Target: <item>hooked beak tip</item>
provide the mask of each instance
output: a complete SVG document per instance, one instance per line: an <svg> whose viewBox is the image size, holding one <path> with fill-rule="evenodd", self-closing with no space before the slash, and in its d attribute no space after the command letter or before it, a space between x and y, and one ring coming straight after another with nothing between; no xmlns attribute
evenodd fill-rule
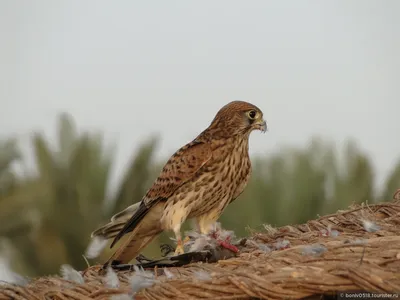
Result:
<svg viewBox="0 0 400 300"><path fill-rule="evenodd" d="M264 133L268 131L266 130L268 130L266 121L263 121L260 125L260 130Z"/></svg>
<svg viewBox="0 0 400 300"><path fill-rule="evenodd" d="M251 126L252 130L258 130L264 133L267 131L268 131L267 124L265 120L263 119L261 119L257 121Z"/></svg>

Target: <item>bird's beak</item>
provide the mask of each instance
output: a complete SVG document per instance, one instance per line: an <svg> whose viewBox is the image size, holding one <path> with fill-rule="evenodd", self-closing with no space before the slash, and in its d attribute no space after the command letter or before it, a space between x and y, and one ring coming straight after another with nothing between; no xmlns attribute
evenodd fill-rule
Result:
<svg viewBox="0 0 400 300"><path fill-rule="evenodd" d="M267 124L265 120L263 119L259 119L255 124L256 129L257 129L265 133L267 130Z"/></svg>

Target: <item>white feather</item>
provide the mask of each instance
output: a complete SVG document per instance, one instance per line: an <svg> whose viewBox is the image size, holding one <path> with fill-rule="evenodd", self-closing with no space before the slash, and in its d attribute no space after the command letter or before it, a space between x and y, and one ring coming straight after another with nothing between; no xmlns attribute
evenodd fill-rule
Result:
<svg viewBox="0 0 400 300"><path fill-rule="evenodd" d="M356 245L362 245L367 244L367 240L365 239L356 239L349 241L349 244Z"/></svg>
<svg viewBox="0 0 400 300"><path fill-rule="evenodd" d="M156 281L154 277L154 274L148 271L143 270L143 268L138 268L140 267L134 266L135 273L131 276L129 280L131 289L133 293L136 293L141 290L145 288L151 287Z"/></svg>
<svg viewBox="0 0 400 300"><path fill-rule="evenodd" d="M363 225L364 229L368 232L375 232L380 230L381 229L380 226L379 226L373 222L368 220L362 220Z"/></svg>
<svg viewBox="0 0 400 300"><path fill-rule="evenodd" d="M268 245L261 243L257 243L258 248L262 251L268 253L272 251L272 250Z"/></svg>
<svg viewBox="0 0 400 300"><path fill-rule="evenodd" d="M312 245L304 246L302 250L302 254L305 255L310 255L319 256L323 253L327 251L327 248L322 245L318 244L316 244Z"/></svg>
<svg viewBox="0 0 400 300"><path fill-rule="evenodd" d="M28 280L22 276L14 272L11 268L8 260L5 259L0 257L0 285L3 283L9 283L24 286L28 283Z"/></svg>
<svg viewBox="0 0 400 300"><path fill-rule="evenodd" d="M278 250L284 249L289 247L290 245L290 241L286 240L282 240L277 242L274 244L275 249Z"/></svg>
<svg viewBox="0 0 400 300"><path fill-rule="evenodd" d="M164 266L164 273L168 279L174 278L175 276L173 273L166 268Z"/></svg>
<svg viewBox="0 0 400 300"><path fill-rule="evenodd" d="M96 237L93 238L88 247L86 251L85 256L91 259L98 257L107 244L107 240L101 237L96 236Z"/></svg>
<svg viewBox="0 0 400 300"><path fill-rule="evenodd" d="M70 265L65 264L61 266L60 271L61 274L63 279L67 280L72 281L79 284L84 284L84 280L81 274L70 266Z"/></svg>
<svg viewBox="0 0 400 300"><path fill-rule="evenodd" d="M115 271L110 267L108 267L107 272L104 278L105 283L108 287L113 288L118 288L120 284L119 278L118 277Z"/></svg>
<svg viewBox="0 0 400 300"><path fill-rule="evenodd" d="M197 238L192 242L188 242L188 246L190 245L189 251L187 252L195 252L202 251L206 246L211 245L210 242L211 242L209 237L202 235L204 236L200 236Z"/></svg>
<svg viewBox="0 0 400 300"><path fill-rule="evenodd" d="M130 300L134 299L133 296L131 296L127 294L121 294L119 295L115 295L111 296L110 300Z"/></svg>

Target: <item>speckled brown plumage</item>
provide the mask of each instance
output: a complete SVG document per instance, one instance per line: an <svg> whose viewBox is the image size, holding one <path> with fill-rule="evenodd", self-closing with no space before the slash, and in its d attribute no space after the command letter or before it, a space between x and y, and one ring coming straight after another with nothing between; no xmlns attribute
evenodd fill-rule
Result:
<svg viewBox="0 0 400 300"><path fill-rule="evenodd" d="M199 135L191 142L181 148L169 159L152 186L138 204L133 205L114 217L110 223L94 232L91 236L115 237L111 247L124 236L128 237L112 256L108 262L119 263L127 263L138 255L141 249L147 245L156 235L165 230L173 231L178 242L177 253L182 252L182 243L180 229L182 223L189 218L195 218L198 229L201 233L208 233L212 224L219 218L226 206L238 197L243 191L249 179L251 172L251 165L248 152L249 135L254 130L266 131L266 125L261 110L252 104L242 101L234 101L221 108L208 128Z"/></svg>

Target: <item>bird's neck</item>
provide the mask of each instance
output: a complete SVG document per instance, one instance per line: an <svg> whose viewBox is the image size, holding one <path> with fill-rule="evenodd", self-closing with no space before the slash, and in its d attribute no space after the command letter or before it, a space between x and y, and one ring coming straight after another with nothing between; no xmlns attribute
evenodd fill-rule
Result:
<svg viewBox="0 0 400 300"><path fill-rule="evenodd" d="M211 126L204 131L197 137L206 140L231 140L233 139L237 141L244 140L248 143L249 137L251 132L252 131L246 128L244 131L233 130L228 128L221 129L220 127L213 127Z"/></svg>
<svg viewBox="0 0 400 300"><path fill-rule="evenodd" d="M224 153L228 154L233 152L237 152L237 151L243 154L248 155L249 143L249 138L247 134L247 136L239 135L235 135L237 136L232 136L228 138L213 139L211 144L214 151L218 149L221 149Z"/></svg>

